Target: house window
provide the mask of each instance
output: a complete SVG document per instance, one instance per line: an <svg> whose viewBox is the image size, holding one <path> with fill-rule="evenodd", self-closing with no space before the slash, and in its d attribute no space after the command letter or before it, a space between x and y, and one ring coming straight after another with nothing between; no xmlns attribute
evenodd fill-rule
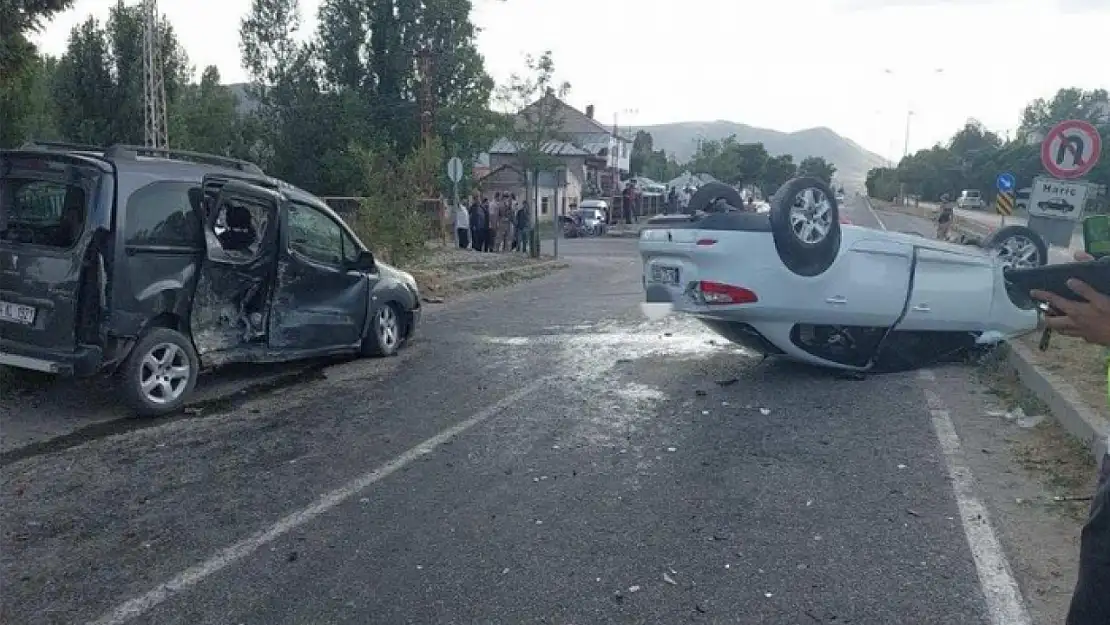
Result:
<svg viewBox="0 0 1110 625"><path fill-rule="evenodd" d="M541 215L547 215L549 210L549 198L544 196L541 200Z"/></svg>

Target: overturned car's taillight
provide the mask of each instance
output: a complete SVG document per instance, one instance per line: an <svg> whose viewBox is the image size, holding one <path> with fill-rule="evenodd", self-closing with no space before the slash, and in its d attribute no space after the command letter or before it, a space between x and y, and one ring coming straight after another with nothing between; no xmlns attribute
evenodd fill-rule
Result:
<svg viewBox="0 0 1110 625"><path fill-rule="evenodd" d="M758 301L757 295L752 291L748 289L731 285L709 281L700 281L698 289L707 305L724 305L754 303Z"/></svg>

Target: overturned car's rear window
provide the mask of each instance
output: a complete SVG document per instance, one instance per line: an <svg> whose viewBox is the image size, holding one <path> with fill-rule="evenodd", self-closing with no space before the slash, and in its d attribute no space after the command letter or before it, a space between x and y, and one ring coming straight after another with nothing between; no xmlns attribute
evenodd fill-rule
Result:
<svg viewBox="0 0 1110 625"><path fill-rule="evenodd" d="M4 158L0 163L0 240L59 248L71 248L84 231L95 194L98 172L90 168L75 166L60 159L42 158Z"/></svg>

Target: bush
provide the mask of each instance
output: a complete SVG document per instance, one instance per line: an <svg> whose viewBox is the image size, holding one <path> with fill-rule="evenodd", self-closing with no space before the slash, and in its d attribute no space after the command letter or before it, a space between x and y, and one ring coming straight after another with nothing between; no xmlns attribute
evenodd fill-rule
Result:
<svg viewBox="0 0 1110 625"><path fill-rule="evenodd" d="M384 151L373 151L365 148L353 147L365 177L363 196L359 209L351 221L351 226L376 256L392 264L403 264L419 260L427 251L426 243L433 228L433 216L426 213L421 201L427 194L438 194L436 181L443 162L443 149L436 143L414 152L400 162Z"/></svg>

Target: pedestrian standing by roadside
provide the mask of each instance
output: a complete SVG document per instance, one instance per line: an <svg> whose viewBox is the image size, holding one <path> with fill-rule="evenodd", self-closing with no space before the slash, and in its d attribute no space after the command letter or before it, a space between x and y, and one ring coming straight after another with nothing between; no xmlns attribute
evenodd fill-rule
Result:
<svg viewBox="0 0 1110 625"><path fill-rule="evenodd" d="M482 221L482 215L480 198L476 195L473 199L469 211L469 223L471 231L471 249L478 251L482 251L482 235L484 231L484 225Z"/></svg>
<svg viewBox="0 0 1110 625"><path fill-rule="evenodd" d="M533 242L531 235L531 213L528 201L524 201L521 206L516 215L516 222L518 238L518 246L520 251L527 254L531 248Z"/></svg>
<svg viewBox="0 0 1110 625"><path fill-rule="evenodd" d="M514 203L509 195L502 195L502 205L499 212L498 237L497 251L502 252L509 252L513 239Z"/></svg>
<svg viewBox="0 0 1110 625"><path fill-rule="evenodd" d="M469 212L464 202L460 202L454 209L453 221L456 234L456 241L459 248L465 249L469 246L470 238L470 221Z"/></svg>
<svg viewBox="0 0 1110 625"><path fill-rule="evenodd" d="M489 220L488 224L489 230L489 239L487 245L489 251L497 252L497 248L500 222L500 216L502 209L502 197L500 192L496 192L493 200L489 206Z"/></svg>
<svg viewBox="0 0 1110 625"><path fill-rule="evenodd" d="M1105 625L1110 622L1110 453L1106 453L1100 462L1098 485L1092 502L1088 519L1081 533L1078 578L1065 625ZM1110 294L1105 294L1080 281L1073 279L1067 282L1067 287L1087 301L1075 302L1050 293L1035 290L1031 293L1034 298L1048 303L1056 314L1046 317L1046 326L1059 334L1081 338L1089 343L1110 347ZM1076 254L1076 261L1094 261L1092 257L1082 251ZM1110 366L1107 375L1107 394L1110 402ZM1110 272L1110 262L1103 264L1105 271Z"/></svg>
<svg viewBox="0 0 1110 625"><path fill-rule="evenodd" d="M480 208L482 216L482 226L483 230L482 237L482 244L481 251L489 252L492 248L491 233L490 210L490 200L487 196L482 202Z"/></svg>
<svg viewBox="0 0 1110 625"><path fill-rule="evenodd" d="M940 200L940 209L937 218L937 228L936 239L943 241L948 240L954 218L954 208L949 199L948 194L942 194Z"/></svg>

